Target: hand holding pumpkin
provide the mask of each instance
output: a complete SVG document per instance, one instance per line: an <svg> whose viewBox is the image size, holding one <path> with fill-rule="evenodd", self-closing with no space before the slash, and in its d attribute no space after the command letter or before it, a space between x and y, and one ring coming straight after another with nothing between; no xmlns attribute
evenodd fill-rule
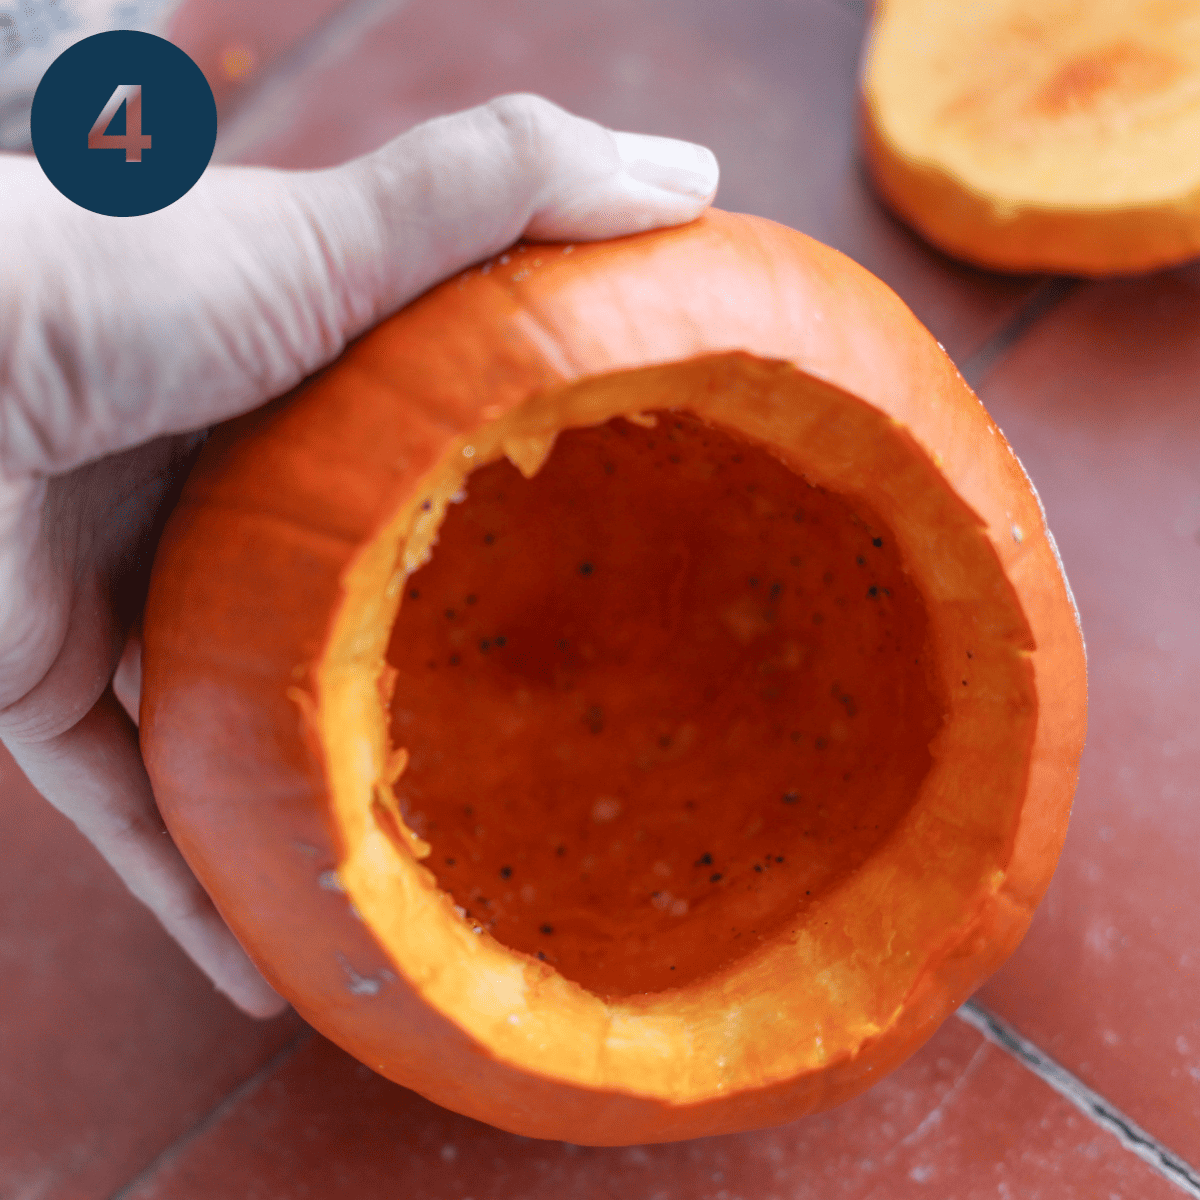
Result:
<svg viewBox="0 0 1200 1200"><path fill-rule="evenodd" d="M420 126L364 159L327 171L290 173L250 168L214 168L180 202L156 214L120 222L78 209L54 191L32 159L0 156L0 181L8 246L0 270L0 664L0 736L38 789L79 827L217 986L248 1012L269 1016L283 1006L233 938L164 830L140 756L135 725L139 674L136 624L155 537L177 481L208 426L276 397L337 355L346 342L439 280L520 238L587 240L691 221L715 193L717 167L709 151L672 140L613 133L532 96L515 96Z"/></svg>

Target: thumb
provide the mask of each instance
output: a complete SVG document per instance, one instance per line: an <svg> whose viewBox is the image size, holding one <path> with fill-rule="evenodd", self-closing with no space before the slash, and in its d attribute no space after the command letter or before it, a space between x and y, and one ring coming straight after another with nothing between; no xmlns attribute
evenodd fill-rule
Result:
<svg viewBox="0 0 1200 1200"><path fill-rule="evenodd" d="M714 156L705 148L673 139L613 131L572 114L535 95L508 95L469 111L427 122L362 159L320 176L293 176L296 191L328 245L345 251L339 275L350 291L342 327L356 333L451 273L502 249L522 236L541 241L609 238L694 220L709 205L716 191L719 170ZM355 205L365 214L356 233L346 229L344 216ZM371 227L375 244L368 247L360 232Z"/></svg>
<svg viewBox="0 0 1200 1200"><path fill-rule="evenodd" d="M717 164L709 150L685 142L607 130L535 96L515 95L416 127L369 155L334 169L306 172L215 166L177 204L143 217L115 220L79 209L56 193L32 163L0 160L0 176L16 210L15 255L0 263L0 293L20 279L23 303L0 328L0 361L13 365L0 375L0 469L18 475L55 473L161 435L208 426L282 393L335 356L350 339L442 278L507 246L522 235L539 240L605 238L688 221L700 215L716 191Z"/></svg>

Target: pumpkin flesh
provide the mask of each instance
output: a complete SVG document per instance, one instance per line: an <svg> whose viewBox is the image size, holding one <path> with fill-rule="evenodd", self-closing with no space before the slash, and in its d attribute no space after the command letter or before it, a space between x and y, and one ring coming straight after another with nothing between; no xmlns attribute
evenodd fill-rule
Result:
<svg viewBox="0 0 1200 1200"><path fill-rule="evenodd" d="M989 0L965 5L936 0L880 0L863 60L862 91L867 162L884 198L923 235L952 254L994 269L1100 275L1156 269L1200 255L1200 16L1198 0Z"/></svg>
<svg viewBox="0 0 1200 1200"><path fill-rule="evenodd" d="M344 599L319 671L320 731L344 846L339 876L348 894L405 978L417 981L431 1006L449 1012L491 1052L528 1071L587 1087L629 1088L676 1105L715 1101L726 1094L819 1072L833 1062L869 1071L865 1047L899 1021L948 923L964 922L1001 887L1027 782L1037 707L1029 665L1029 631L976 518L946 486L905 432L865 405L783 365L720 355L680 365L601 377L540 395L455 444L346 577ZM627 993L604 976L584 976L617 996L597 995L530 954L515 952L462 913L425 863L431 846L405 823L395 788L402 787L410 747L395 743L380 694L381 671L406 586L419 586L414 569L440 556L433 537L474 467L497 460L506 444L524 447L551 433L666 408L684 395L691 413L766 446L856 513L883 502L893 516L885 534L923 591L904 636L925 647L933 678L923 680L919 652L911 668L893 659L891 685L899 695L917 677L919 737L896 757L902 767L891 835L817 898L802 897L802 879L792 875L777 914L785 919L744 956L710 914L685 934L705 971L677 990ZM762 792L753 777L764 739L761 728L749 764L733 770L735 823L753 824ZM390 703L407 709L409 698L383 668ZM552 756L535 738L531 777ZM671 913L650 908L657 927L670 929ZM473 785L456 802L474 808L480 788ZM840 818L854 823L854 792ZM645 689L648 681L627 677L625 689ZM544 557L532 582L544 589ZM750 775L749 796L741 790L739 774ZM482 808L484 824L500 816Z"/></svg>
<svg viewBox="0 0 1200 1200"><path fill-rule="evenodd" d="M530 481L505 458L472 472L464 501L448 508L431 561L408 578L387 655L392 668L391 743L408 752L394 790L402 822L433 847L423 862L470 923L607 1000L689 984L750 953L864 862L904 815L931 764L928 748L945 708L934 692L924 607L887 529L802 478L770 455L681 413L660 413L653 428L621 420L561 434L545 464Z"/></svg>

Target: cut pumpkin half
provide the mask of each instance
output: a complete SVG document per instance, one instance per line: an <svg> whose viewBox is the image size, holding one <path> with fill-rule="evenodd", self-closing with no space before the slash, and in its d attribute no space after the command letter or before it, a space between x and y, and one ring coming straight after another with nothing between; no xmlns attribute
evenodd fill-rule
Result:
<svg viewBox="0 0 1200 1200"><path fill-rule="evenodd" d="M882 197L905 221L947 253L985 267L1022 272L1053 272L1092 276L1148 271L1200 256L1200 0L878 0L863 57L862 92L866 161Z"/></svg>

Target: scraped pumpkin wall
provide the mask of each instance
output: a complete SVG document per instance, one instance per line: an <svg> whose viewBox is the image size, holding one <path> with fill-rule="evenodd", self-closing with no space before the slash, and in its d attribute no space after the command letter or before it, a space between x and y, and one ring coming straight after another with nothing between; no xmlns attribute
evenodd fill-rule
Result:
<svg viewBox="0 0 1200 1200"><path fill-rule="evenodd" d="M397 672L392 703L392 740L411 754L396 792L407 827L433 846L425 862L468 919L511 948L536 956L596 994L611 997L684 985L754 949L866 858L908 808L930 764L929 744L943 716L930 680L926 612L885 524L797 475L767 452L680 413L661 413L653 428L621 420L561 434L544 468L528 480L505 458L470 475L464 501L449 508L430 562L410 578L387 656Z"/></svg>

